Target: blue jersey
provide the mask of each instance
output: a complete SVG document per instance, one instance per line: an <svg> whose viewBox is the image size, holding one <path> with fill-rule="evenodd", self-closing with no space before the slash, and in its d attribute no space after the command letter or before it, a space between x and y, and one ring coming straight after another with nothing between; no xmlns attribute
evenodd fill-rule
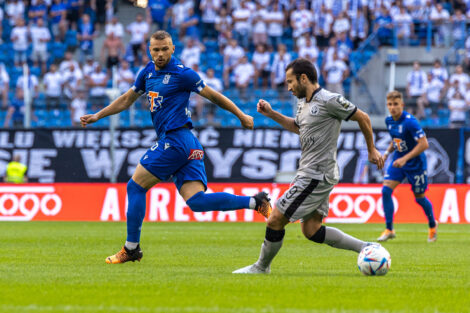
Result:
<svg viewBox="0 0 470 313"><path fill-rule="evenodd" d="M192 92L200 92L205 88L205 83L195 71L182 65L176 58L172 57L169 63L163 69L156 71L154 62L149 62L145 68L138 74L133 89L137 93L147 95L150 113L154 127L159 138L163 138L167 132L185 126L192 128L191 114L188 107L190 94Z"/></svg>
<svg viewBox="0 0 470 313"><path fill-rule="evenodd" d="M417 120L412 115L405 111L404 110L401 116L396 122L390 115L385 120L388 130L392 138L392 141L395 151L393 155L393 160L395 160L402 157L411 151L417 144L418 139L424 137L425 135ZM412 159L411 159L403 166L402 170L415 170L426 169L426 157L424 152Z"/></svg>

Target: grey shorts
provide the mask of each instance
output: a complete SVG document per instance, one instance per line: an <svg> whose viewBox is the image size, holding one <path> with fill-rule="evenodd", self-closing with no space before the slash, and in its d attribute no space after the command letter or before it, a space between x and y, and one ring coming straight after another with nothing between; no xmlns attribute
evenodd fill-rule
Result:
<svg viewBox="0 0 470 313"><path fill-rule="evenodd" d="M311 217L315 211L325 217L328 215L329 209L329 196L334 186L323 180L318 180L307 177L296 176L293 181L289 189L277 200L276 205L277 209L292 222L299 220L304 221Z"/></svg>

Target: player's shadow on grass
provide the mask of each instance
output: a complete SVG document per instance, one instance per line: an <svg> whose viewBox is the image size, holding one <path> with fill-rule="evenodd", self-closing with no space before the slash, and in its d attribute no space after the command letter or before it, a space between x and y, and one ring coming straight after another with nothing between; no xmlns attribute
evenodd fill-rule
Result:
<svg viewBox="0 0 470 313"><path fill-rule="evenodd" d="M328 272L320 271L322 272L314 271L302 271L298 272L280 272L272 273L272 275L280 276L297 277L307 277L305 276L312 277L349 277L362 276L362 274L358 273L350 272L352 273L340 273Z"/></svg>

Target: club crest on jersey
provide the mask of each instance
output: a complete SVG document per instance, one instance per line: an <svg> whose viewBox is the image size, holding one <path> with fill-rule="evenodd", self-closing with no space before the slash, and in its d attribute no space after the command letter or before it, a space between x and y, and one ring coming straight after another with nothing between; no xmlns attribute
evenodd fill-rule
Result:
<svg viewBox="0 0 470 313"><path fill-rule="evenodd" d="M164 77L163 81L161 82L164 84L168 84L171 77L171 74L166 74Z"/></svg>
<svg viewBox="0 0 470 313"><path fill-rule="evenodd" d="M203 150L197 149L191 149L190 152L190 156L189 154L188 160L202 160L204 155L204 154Z"/></svg>
<svg viewBox="0 0 470 313"><path fill-rule="evenodd" d="M319 107L315 104L312 104L310 107L310 114L313 115L318 115L320 110L319 111Z"/></svg>

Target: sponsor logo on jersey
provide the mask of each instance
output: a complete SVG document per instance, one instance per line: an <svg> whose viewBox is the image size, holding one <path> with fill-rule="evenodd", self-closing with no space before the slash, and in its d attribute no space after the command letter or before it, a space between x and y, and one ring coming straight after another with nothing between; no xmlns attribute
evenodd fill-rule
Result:
<svg viewBox="0 0 470 313"><path fill-rule="evenodd" d="M158 92L150 91L148 93L148 99L150 106L150 111L153 112L162 107L162 104L163 98L161 95L160 97Z"/></svg>
<svg viewBox="0 0 470 313"><path fill-rule="evenodd" d="M166 74L164 77L163 81L161 82L164 84L168 84L171 77L171 74Z"/></svg>
<svg viewBox="0 0 470 313"><path fill-rule="evenodd" d="M191 149L190 152L190 156L189 154L188 160L202 160L204 156L204 154L203 150L197 149Z"/></svg>

